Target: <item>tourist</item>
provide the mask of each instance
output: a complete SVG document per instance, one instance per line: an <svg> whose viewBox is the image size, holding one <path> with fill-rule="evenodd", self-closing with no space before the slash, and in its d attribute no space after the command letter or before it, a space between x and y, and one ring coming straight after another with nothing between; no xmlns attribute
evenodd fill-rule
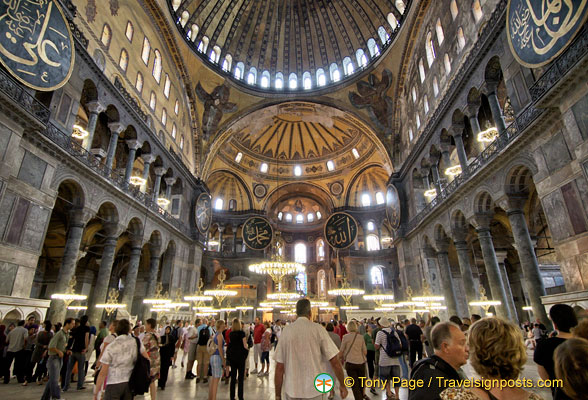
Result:
<svg viewBox="0 0 588 400"><path fill-rule="evenodd" d="M428 357L430 357L434 354L434 350L432 345L431 334L432 329L436 324L440 322L440 319L436 316L432 316L429 320L424 330L425 343L425 350L427 354Z"/></svg>
<svg viewBox="0 0 588 400"><path fill-rule="evenodd" d="M343 382L344 378L343 368L337 356L339 352L324 328L317 324L310 321L311 311L311 305L309 299L300 299L296 305L297 318L295 322L284 327L275 354L276 365L274 383L276 400L281 400L283 391L285 400L298 399L321 398L317 393L315 386L311 384L317 376L325 371L325 363L329 363L338 381L341 398L347 397L348 392Z"/></svg>
<svg viewBox="0 0 588 400"><path fill-rule="evenodd" d="M404 324L399 322L394 325L396 326L390 328L394 328L401 342L402 346L402 353L399 359L401 371L401 379L408 379L409 373L408 359L409 353L409 344L408 339L405 333L405 327L410 326L410 322L407 318L404 322Z"/></svg>
<svg viewBox="0 0 588 400"><path fill-rule="evenodd" d="M33 365L36 365L35 372L33 376L33 381L36 381L38 385L42 385L42 381L47 372L48 346L54 334L51 330L52 326L51 322L47 320L44 323L44 329L37 334L36 342L31 361L32 361Z"/></svg>
<svg viewBox="0 0 588 400"><path fill-rule="evenodd" d="M329 336L337 347L337 349L340 349L341 345L341 339L339 335L334 332L334 324L329 322L326 326L326 332L327 330Z"/></svg>
<svg viewBox="0 0 588 400"><path fill-rule="evenodd" d="M362 336L358 331L358 326L357 322L352 320L347 327L349 331L343 338L339 353L339 357L344 364L347 375L353 379L353 383L352 390L355 400L362 400L364 395L363 386L359 378L365 376L366 366L366 361L367 349L365 341Z"/></svg>
<svg viewBox="0 0 588 400"><path fill-rule="evenodd" d="M386 387L385 387L388 399L398 399L400 383L394 383L394 395L392 394L391 383L394 378L401 378L400 371L400 357L402 357L401 347L402 348L401 340L395 329L391 326L391 322L386 318L380 318L379 325L383 328L377 334L374 344L376 349L380 351L378 363L379 371L379 377L382 381L386 381ZM396 342L400 348L400 352L397 356L393 354L393 349L390 348L390 342ZM393 337L389 339L388 335L392 335Z"/></svg>
<svg viewBox="0 0 588 400"><path fill-rule="evenodd" d="M201 324L196 328L196 338L197 350L196 354L197 366L197 376L196 383L200 382L201 379L203 383L208 383L208 373L210 358L210 354L208 353L207 346L209 339L213 337L214 333L212 328L211 328L207 319L203 319ZM192 346L191 344L190 353L192 352ZM188 367L190 367L190 363L188 363ZM191 368L189 368L190 374L191 372Z"/></svg>
<svg viewBox="0 0 588 400"><path fill-rule="evenodd" d="M367 330L364 335L364 339L366 346L366 358L368 370L368 378L373 379L374 377L375 348L373 339L372 338L373 329L373 325L367 324ZM369 391L375 395L376 391L373 384Z"/></svg>
<svg viewBox="0 0 588 400"><path fill-rule="evenodd" d="M550 379L551 380L555 379L555 370L553 358L556 348L568 339L572 337L571 331L578 323L576 316L572 307L566 304L554 304L549 311L549 315L557 332L557 336L541 340L537 342L534 354L533 359L537 365L537 369L540 377L544 380ZM551 388L554 399L560 400L569 398L563 393L562 388L555 387L555 385Z"/></svg>
<svg viewBox="0 0 588 400"><path fill-rule="evenodd" d="M236 318L232 322L229 345L227 347L227 357L230 367L230 400L235 400L235 386L237 382L237 374L238 376L238 399L243 400L244 396L243 389L246 360L249 352L246 335L242 328L243 324Z"/></svg>
<svg viewBox="0 0 588 400"><path fill-rule="evenodd" d="M471 318L465 317L463 319L462 317L463 327L463 332L468 331L468 330L472 323L470 319Z"/></svg>
<svg viewBox="0 0 588 400"><path fill-rule="evenodd" d="M62 382L62 389L64 392L68 390L70 385L72 373L75 365L77 363L78 378L77 383L77 390L83 390L87 388L84 386L85 378L85 354L88 350L90 329L88 325L88 316L85 315L80 318L80 324L71 331L71 344L68 344L67 348L69 356L65 378L65 382Z"/></svg>
<svg viewBox="0 0 588 400"><path fill-rule="evenodd" d="M583 318L578 324L572 331L574 337L586 339L588 340L588 318Z"/></svg>
<svg viewBox="0 0 588 400"><path fill-rule="evenodd" d="M95 378L95 384L101 368L101 363L100 361L103 353L108 346L113 343L117 336L116 332L116 328L118 324L118 320L115 320L110 322L108 330L109 330L109 335L105 337L100 348L100 355L96 361L96 365L94 374ZM101 392L104 392L106 385L106 381L100 389Z"/></svg>
<svg viewBox="0 0 588 400"><path fill-rule="evenodd" d="M184 333L184 322L181 320L177 320L175 326L172 330L171 334L175 337L175 347L174 354L172 358L173 362L172 368L176 368L177 355L182 345L182 340ZM164 336L165 334L165 327L164 329ZM182 362L182 368L183 366L183 360Z"/></svg>
<svg viewBox="0 0 588 400"><path fill-rule="evenodd" d="M32 358L36 340L38 328L38 326L34 324L28 326L28 336L25 343L23 360L23 364L25 380L22 386L27 386L29 382L33 382L33 375L34 363L32 363Z"/></svg>
<svg viewBox="0 0 588 400"><path fill-rule="evenodd" d="M255 367L252 373L254 374L258 373L258 362L260 358L261 354L261 342L263 334L265 331L265 326L261 323L259 318L255 318L255 324L253 332L254 350L254 361Z"/></svg>
<svg viewBox="0 0 588 400"><path fill-rule="evenodd" d="M166 383L168 378L169 369L172 363L172 359L174 356L176 349L176 344L177 340L170 326L166 326L164 329L164 333L160 339L160 376L158 382L158 386L161 390L165 390Z"/></svg>
<svg viewBox="0 0 588 400"><path fill-rule="evenodd" d="M339 328L338 333L340 337L341 341L343 337L343 336L347 334L348 332L344 323L344 321L340 320L339 323Z"/></svg>
<svg viewBox="0 0 588 400"><path fill-rule="evenodd" d="M470 319L472 324L482 319L482 317L478 314L471 314L471 318Z"/></svg>
<svg viewBox="0 0 588 400"><path fill-rule="evenodd" d="M2 324L1 326L0 324L0 378L3 378L7 372L5 372L5 355L7 346L6 339L7 341L6 329L6 325ZM7 374L10 374L9 370Z"/></svg>
<svg viewBox="0 0 588 400"><path fill-rule="evenodd" d="M555 374L556 378L562 380L562 385L561 389L568 398L579 400L588 400L588 340L581 338L574 337L568 339L557 347L554 354Z"/></svg>
<svg viewBox="0 0 588 400"><path fill-rule="evenodd" d="M85 354L85 361L86 359L84 366L85 370L85 374L87 374L89 363L95 348L95 344L97 332L96 327L92 326L90 327L89 338L88 350Z"/></svg>
<svg viewBox="0 0 588 400"><path fill-rule="evenodd" d="M149 357L150 363L150 375L151 383L149 389L151 400L156 400L157 391L156 380L159 379L160 369L160 361L159 338L155 331L157 323L155 319L151 318L146 320L145 330L145 334L142 340L142 343Z"/></svg>
<svg viewBox="0 0 588 400"><path fill-rule="evenodd" d="M375 346L375 342L377 335L377 334L382 328L379 322L381 318L379 317L373 322L375 322L375 326L372 331L372 339L374 343L375 350L374 359L374 378L379 376L379 366L380 350Z"/></svg>
<svg viewBox="0 0 588 400"><path fill-rule="evenodd" d="M8 333L6 341L7 343L4 372L4 383L8 385L11 375L10 370L13 359L14 361L14 369L13 374L16 375L18 383L24 383L26 362L24 349L26 344L26 340L29 335L28 330L24 328L25 320L20 320L15 328Z"/></svg>
<svg viewBox="0 0 588 400"><path fill-rule="evenodd" d="M442 400L459 399L465 400L508 399L518 399L541 400L541 397L515 385L500 386L498 381L515 381L519 378L527 359L525 346L519 328L512 323L495 317L489 317L476 322L470 329L468 335L468 343L470 351L470 363L483 380L494 381L490 388L486 388L486 386L470 388L457 388L453 387L443 390L440 396Z"/></svg>
<svg viewBox="0 0 588 400"><path fill-rule="evenodd" d="M98 400L101 389L106 381L104 400L129 400L133 398L130 388L128 383L135 363L139 355L137 349L142 356L148 359L150 359L141 341L130 335L130 323L127 319L122 319L117 322L116 329L116 339L103 349L101 357L101 369L94 390L94 400Z"/></svg>
<svg viewBox="0 0 588 400"><path fill-rule="evenodd" d="M213 341L215 350L210 357L210 363L212 375L212 379L209 388L208 400L216 400L217 391L220 378L223 376L224 371L226 368L226 362L224 352L224 341L222 332L225 327L225 323L224 320L216 320L216 333L213 338Z"/></svg>
<svg viewBox="0 0 588 400"><path fill-rule="evenodd" d="M459 328L463 331L464 331L464 327L463 322L458 316L454 315L449 318L449 321L454 323L459 326Z"/></svg>
<svg viewBox="0 0 588 400"><path fill-rule="evenodd" d="M416 323L416 319L412 318L409 325L405 329L405 333L408 338L409 342L409 365L412 370L415 361L423 358L423 345L422 340L423 336L423 332L420 327Z"/></svg>
<svg viewBox="0 0 588 400"><path fill-rule="evenodd" d="M467 363L468 359L468 347L465 335L458 325L452 322L438 322L433 327L430 334L431 345L434 350L434 354L427 358L416 362L410 376L413 381L420 380L430 383L409 392L408 400L438 400L442 391L446 388L438 379L441 378L457 383L467 378L461 367ZM474 328L476 324L471 327Z"/></svg>
<svg viewBox="0 0 588 400"><path fill-rule="evenodd" d="M269 354L271 347L271 339L272 333L269 322L265 321L264 325L266 329L262 336L262 339L260 344L261 356L261 369L257 376L269 376L269 371L270 365Z"/></svg>
<svg viewBox="0 0 588 400"><path fill-rule="evenodd" d="M193 327L191 326L186 326L183 331L183 336L181 337L181 341L180 348L182 349L182 353L181 366L183 369L185 366L185 361L188 355L190 347L189 332L189 330Z"/></svg>
<svg viewBox="0 0 588 400"><path fill-rule="evenodd" d="M48 358L47 360L48 380L43 393L41 400L61 399L60 385L59 384L60 372L62 367L63 359L67 344L69 331L73 328L74 322L73 318L67 318L64 322L63 327L54 334L48 345Z"/></svg>
<svg viewBox="0 0 588 400"><path fill-rule="evenodd" d="M102 344L104 340L110 333L108 328L107 327L108 325L106 321L101 321L99 324L98 331L96 337L96 342L95 340L94 346L96 353L96 360L99 358L102 345Z"/></svg>

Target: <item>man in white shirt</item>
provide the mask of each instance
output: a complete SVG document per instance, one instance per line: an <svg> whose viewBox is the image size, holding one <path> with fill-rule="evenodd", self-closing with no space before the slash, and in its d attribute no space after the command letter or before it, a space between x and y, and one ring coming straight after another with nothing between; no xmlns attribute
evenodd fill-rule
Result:
<svg viewBox="0 0 588 400"><path fill-rule="evenodd" d="M24 326L26 321L20 320L17 325L7 336L7 349L5 361L5 370L7 372L4 378L4 382L5 384L9 383L10 377L10 369L13 359L14 361L14 367L13 374L17 376L17 381L22 384L25 380L26 368L26 353L24 350L26 342L28 338L28 331Z"/></svg>
<svg viewBox="0 0 588 400"><path fill-rule="evenodd" d="M399 378L401 377L400 370L400 362L399 357L390 357L385 350L391 350L387 348L388 335L394 335L395 339L401 344L400 338L393 327L391 327L391 322L386 318L381 318L379 322L383 329L379 331L376 336L375 346L376 350L379 350L379 360L378 364L379 370L379 379L387 381L386 386L387 398L399 398L399 384L395 385L394 389L395 393L395 397L392 397L392 392L390 386L390 382L394 377Z"/></svg>
<svg viewBox="0 0 588 400"><path fill-rule="evenodd" d="M296 303L297 321L283 328L275 353L276 368L275 373L275 400L282 400L282 386L285 400L310 399L316 400L324 398L315 388L314 383L316 376L327 371L329 362L340 385L340 393L342 398L347 397L348 391L343 382L344 376L342 366L337 356L338 350L322 325L310 322L311 310L310 300L302 299Z"/></svg>

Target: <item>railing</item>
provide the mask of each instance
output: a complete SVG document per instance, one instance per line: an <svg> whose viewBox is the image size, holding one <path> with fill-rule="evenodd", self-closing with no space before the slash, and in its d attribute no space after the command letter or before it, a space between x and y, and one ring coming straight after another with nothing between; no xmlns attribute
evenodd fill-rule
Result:
<svg viewBox="0 0 588 400"><path fill-rule="evenodd" d="M266 214L265 210L259 210L253 209L233 211L223 210L219 210L213 209L213 215L216 216L228 217L237 216L247 215L251 214L252 215L264 215Z"/></svg>
<svg viewBox="0 0 588 400"><path fill-rule="evenodd" d="M47 124L50 118L50 110L42 104L23 88L23 86L10 77L8 75L4 70L0 69L0 90L9 98L21 106L23 110L26 110L33 116L43 124Z"/></svg>
<svg viewBox="0 0 588 400"><path fill-rule="evenodd" d="M358 249L360 250L350 249L349 252L349 256L354 257L375 257L373 258L382 257L387 257L396 254L396 248L385 248L387 249L374 250Z"/></svg>

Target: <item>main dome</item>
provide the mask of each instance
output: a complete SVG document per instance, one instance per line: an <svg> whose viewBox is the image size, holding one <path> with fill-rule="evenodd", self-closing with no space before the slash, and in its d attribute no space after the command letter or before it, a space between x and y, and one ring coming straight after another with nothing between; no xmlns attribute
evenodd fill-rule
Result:
<svg viewBox="0 0 588 400"><path fill-rule="evenodd" d="M246 0L168 0L169 9L178 29L191 48L207 65L240 85L259 91L282 93L311 91L343 82L351 79L380 57L393 41L402 23L411 1L407 0Z"/></svg>

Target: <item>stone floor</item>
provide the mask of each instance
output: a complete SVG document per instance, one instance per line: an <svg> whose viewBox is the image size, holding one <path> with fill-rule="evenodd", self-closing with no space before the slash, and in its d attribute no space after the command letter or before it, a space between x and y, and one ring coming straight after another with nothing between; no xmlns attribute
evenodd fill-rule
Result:
<svg viewBox="0 0 588 400"><path fill-rule="evenodd" d="M165 391L158 390L157 399L162 400L195 399L207 399L208 393L208 384L196 384L194 380L187 381L183 379L185 372L178 362L178 368L170 370L170 375ZM245 399L270 400L274 399L273 364L268 377L259 377L251 375L245 381ZM17 383L16 379L12 379L11 383L7 385L0 384L0 400L40 400L44 386L31 385L24 387ZM87 389L83 391L76 391L73 383L74 389L62 394L63 399L72 400L92 399L92 376L87 379ZM532 353L529 352L529 360L522 377L533 379L535 382L539 377L532 359ZM222 400L229 400L229 385L220 382L217 399ZM551 400L551 393L547 390L533 389L536 393L542 396L544 400ZM371 399L386 399L384 392L378 392L377 396L367 393ZM469 364L464 368L469 376L475 376L473 370ZM400 393L401 400L407 400L408 392L403 388ZM143 398L151 400L149 394ZM346 399L352 399L351 393ZM337 394L336 399L340 399ZM137 399L142 400L142 396Z"/></svg>

